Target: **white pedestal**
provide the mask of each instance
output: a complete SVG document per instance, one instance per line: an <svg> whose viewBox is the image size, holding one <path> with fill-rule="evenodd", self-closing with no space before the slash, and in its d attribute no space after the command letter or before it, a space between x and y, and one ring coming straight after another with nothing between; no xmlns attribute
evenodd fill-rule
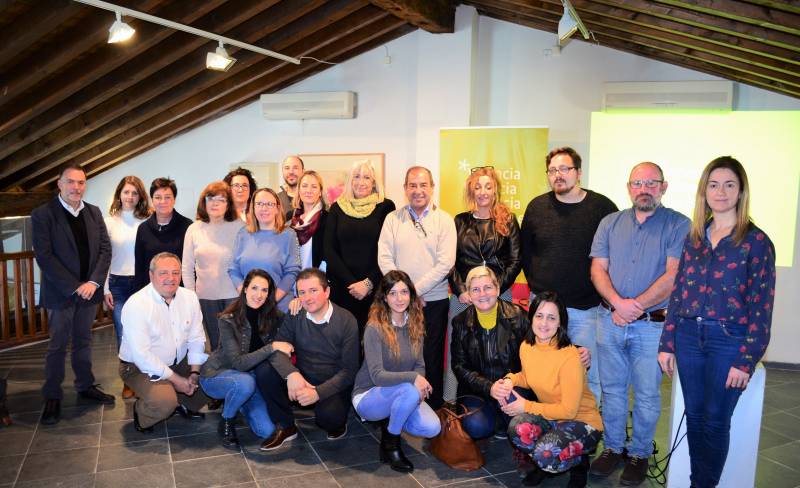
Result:
<svg viewBox="0 0 800 488"><path fill-rule="evenodd" d="M758 456L758 447L766 374L764 367L760 362L747 387L740 397L731 419L730 447L726 463L718 487L746 488L754 486ZM667 488L688 488L690 484L690 465L687 439L685 437L672 454L667 475ZM677 369L672 380L672 396L669 443L673 442L684 412L684 401ZM680 439L686 431L685 418L676 437Z"/></svg>

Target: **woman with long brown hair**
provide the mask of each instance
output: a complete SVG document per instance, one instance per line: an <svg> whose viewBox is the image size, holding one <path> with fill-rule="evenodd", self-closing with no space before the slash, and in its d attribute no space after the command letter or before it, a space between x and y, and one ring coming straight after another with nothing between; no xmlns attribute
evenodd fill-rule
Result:
<svg viewBox="0 0 800 488"><path fill-rule="evenodd" d="M400 448L400 432L405 431L410 434L429 438L438 434L440 429L439 419L425 400L433 390L425 377L425 369L422 351L425 327L422 308L412 281L405 272L394 270L386 274L381 281L375 294L364 336L364 349L365 359L356 377L353 392L353 404L357 413L366 420L377 421L389 419L382 423L382 434L380 448L380 458L382 462L388 462L393 470L403 472L413 472L413 467Z"/></svg>

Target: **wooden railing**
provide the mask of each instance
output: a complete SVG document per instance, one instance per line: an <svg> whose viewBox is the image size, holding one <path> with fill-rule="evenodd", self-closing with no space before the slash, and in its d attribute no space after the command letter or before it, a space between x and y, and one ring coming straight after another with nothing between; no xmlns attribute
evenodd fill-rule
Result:
<svg viewBox="0 0 800 488"><path fill-rule="evenodd" d="M36 305L36 286L34 270L35 263L33 251L0 254L0 350L13 346L48 338L48 327L46 310ZM111 321L110 312L105 312L104 307L100 304L94 327L107 324Z"/></svg>

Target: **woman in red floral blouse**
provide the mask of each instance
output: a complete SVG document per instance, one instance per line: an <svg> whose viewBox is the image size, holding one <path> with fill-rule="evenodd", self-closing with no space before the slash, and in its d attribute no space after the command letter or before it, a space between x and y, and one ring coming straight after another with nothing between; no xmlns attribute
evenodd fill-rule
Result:
<svg viewBox="0 0 800 488"><path fill-rule="evenodd" d="M727 155L712 160L704 170L698 186L692 227L685 243L661 338L658 360L664 372L671 376L677 363L685 402L692 488L717 487L727 457L731 416L738 400L769 343L775 285L775 250L770 238L749 219L749 187L745 170L737 160Z"/></svg>

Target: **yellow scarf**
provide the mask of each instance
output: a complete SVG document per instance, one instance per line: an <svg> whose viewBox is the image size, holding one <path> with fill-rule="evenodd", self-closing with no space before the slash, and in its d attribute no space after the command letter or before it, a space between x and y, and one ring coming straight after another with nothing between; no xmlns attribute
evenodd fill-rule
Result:
<svg viewBox="0 0 800 488"><path fill-rule="evenodd" d="M336 201L342 211L347 215L354 218L364 218L369 216L373 211L378 203L380 203L379 196L377 193L372 193L366 197L359 199L350 199L344 196L339 197Z"/></svg>

